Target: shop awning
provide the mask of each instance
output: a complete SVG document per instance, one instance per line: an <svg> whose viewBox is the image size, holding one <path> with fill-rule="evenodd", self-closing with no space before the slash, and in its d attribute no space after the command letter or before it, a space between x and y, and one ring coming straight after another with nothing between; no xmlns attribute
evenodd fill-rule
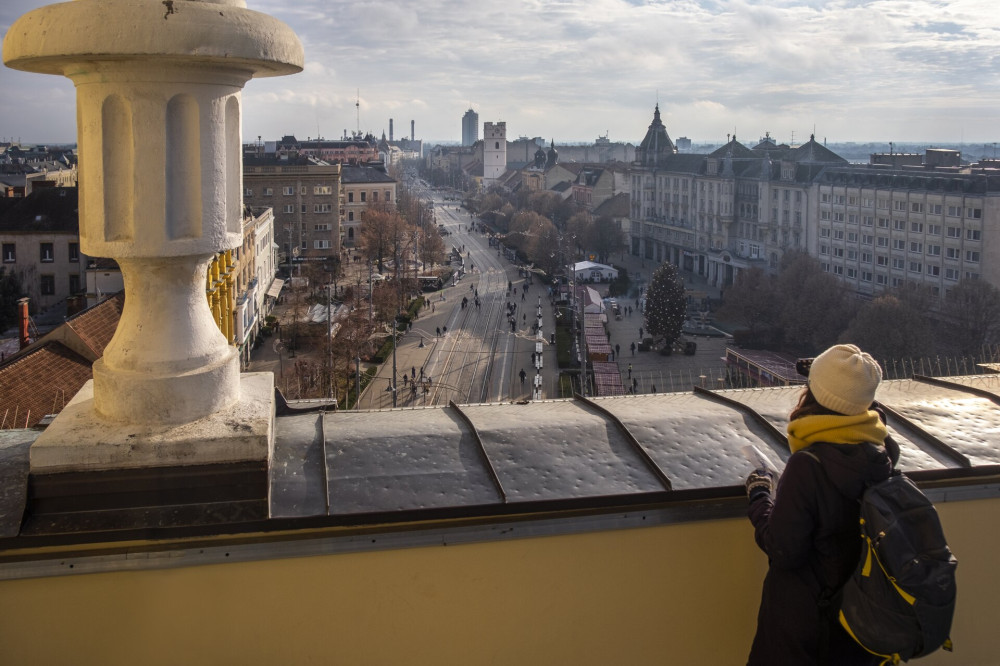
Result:
<svg viewBox="0 0 1000 666"><path fill-rule="evenodd" d="M266 296L277 299L284 284L284 279L275 278L266 292Z"/></svg>

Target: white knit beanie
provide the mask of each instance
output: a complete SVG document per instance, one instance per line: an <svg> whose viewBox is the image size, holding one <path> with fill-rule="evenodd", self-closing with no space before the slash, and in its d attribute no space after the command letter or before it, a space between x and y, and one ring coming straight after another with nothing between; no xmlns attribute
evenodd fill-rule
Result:
<svg viewBox="0 0 1000 666"><path fill-rule="evenodd" d="M839 344L831 347L815 358L809 371L808 385L816 400L824 407L844 415L855 415L866 412L874 400L876 390L882 378L881 369L873 357L851 344Z"/></svg>

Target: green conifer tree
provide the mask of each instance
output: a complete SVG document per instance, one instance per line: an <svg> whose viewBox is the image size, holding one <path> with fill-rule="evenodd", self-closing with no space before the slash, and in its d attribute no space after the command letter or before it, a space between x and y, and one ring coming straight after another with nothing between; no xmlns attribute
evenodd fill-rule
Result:
<svg viewBox="0 0 1000 666"><path fill-rule="evenodd" d="M679 338L686 313L686 302L683 283L674 265L665 262L655 270L647 289L644 319L648 332L655 338L663 338L667 345L671 345Z"/></svg>

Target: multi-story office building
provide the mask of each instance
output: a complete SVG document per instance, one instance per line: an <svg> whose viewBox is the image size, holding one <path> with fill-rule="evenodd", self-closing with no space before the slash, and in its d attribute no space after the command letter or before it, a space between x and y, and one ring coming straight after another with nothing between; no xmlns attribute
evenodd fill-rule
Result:
<svg viewBox="0 0 1000 666"><path fill-rule="evenodd" d="M859 293L869 295L888 288L910 285L925 285L935 294L943 295L961 279L982 279L1000 287L1000 237L1000 171L982 169L922 168L898 170L856 168L827 170L815 181L818 198L817 234L810 249L824 267Z"/></svg>
<svg viewBox="0 0 1000 666"><path fill-rule="evenodd" d="M477 142L479 136L478 132L479 115L471 108L464 113L462 120L462 146L471 146Z"/></svg>
<svg viewBox="0 0 1000 666"><path fill-rule="evenodd" d="M281 155L252 151L244 153L244 202L255 207L269 207L273 209L275 242L282 248L284 263L305 260L323 260L338 257L340 250L340 222L341 210L340 193L341 165L328 163L305 155Z"/></svg>
<svg viewBox="0 0 1000 666"><path fill-rule="evenodd" d="M395 204L397 182L382 169L375 167L343 166L341 174L343 208L342 245L348 248L356 247L360 240L360 228L364 212L372 205Z"/></svg>
<svg viewBox="0 0 1000 666"><path fill-rule="evenodd" d="M995 269L1000 240L989 233L1000 224L1000 171L988 166L959 167L959 155L953 151L929 150L922 161L910 155L898 160L875 154L869 165L851 165L812 138L800 147L779 146L767 135L751 149L732 138L711 154L677 154L657 110L630 173L631 210L628 241L631 253L659 262L668 261L705 277L716 287L731 284L740 271L755 265L775 272L786 251L805 251L819 259L823 269L837 276L863 297L906 284L927 286L942 297L961 278L982 278L1000 287L1000 270Z"/></svg>

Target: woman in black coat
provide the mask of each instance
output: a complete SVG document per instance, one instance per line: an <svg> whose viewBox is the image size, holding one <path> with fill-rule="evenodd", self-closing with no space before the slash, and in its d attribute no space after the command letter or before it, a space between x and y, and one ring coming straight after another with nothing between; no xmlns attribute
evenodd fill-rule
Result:
<svg viewBox="0 0 1000 666"><path fill-rule="evenodd" d="M898 447L891 441L879 413L871 408L882 373L874 359L853 345L836 345L814 359L809 374L809 383L791 417L787 433L792 453L777 484L767 470L756 470L747 478L748 515L754 527L756 543L769 558L769 568L764 581L756 632L748 660L748 666L794 665L859 666L878 663L878 659L856 644L837 622L837 593L856 567L860 553L859 500L867 484L887 478L898 456Z"/></svg>

